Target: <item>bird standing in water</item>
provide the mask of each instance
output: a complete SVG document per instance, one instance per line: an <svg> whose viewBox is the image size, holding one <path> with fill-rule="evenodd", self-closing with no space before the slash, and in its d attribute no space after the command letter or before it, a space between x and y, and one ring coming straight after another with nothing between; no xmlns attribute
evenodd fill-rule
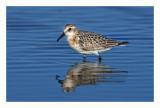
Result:
<svg viewBox="0 0 160 108"><path fill-rule="evenodd" d="M57 39L57 43L62 37L66 36L67 38L67 40L71 48L80 53L84 55L84 63L86 60L86 55L89 54L93 54L99 56L99 61L100 63L102 59L100 55L98 54L104 52L111 49L112 48L117 46L121 46L126 44L127 43L129 42L122 42L111 39L104 36L100 34L93 32L86 31L82 30L78 30L76 26L71 24L66 24L68 25L64 26L64 30L60 37Z"/></svg>

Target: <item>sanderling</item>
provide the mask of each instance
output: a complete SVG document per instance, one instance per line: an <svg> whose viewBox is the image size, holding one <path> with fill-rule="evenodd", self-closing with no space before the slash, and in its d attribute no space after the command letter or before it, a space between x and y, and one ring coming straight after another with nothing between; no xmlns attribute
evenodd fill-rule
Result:
<svg viewBox="0 0 160 108"><path fill-rule="evenodd" d="M86 61L86 59L85 59L87 54L91 54L98 55L99 57L99 61L100 63L102 59L100 55L98 54L103 52L109 50L114 47L119 46L125 45L125 44L129 42L122 42L111 39L104 36L100 34L93 32L86 31L82 30L78 30L76 26L71 24L66 24L68 25L64 26L64 30L60 37L57 39L57 43L62 37L66 36L67 38L67 40L71 48L80 53L84 55L84 61Z"/></svg>

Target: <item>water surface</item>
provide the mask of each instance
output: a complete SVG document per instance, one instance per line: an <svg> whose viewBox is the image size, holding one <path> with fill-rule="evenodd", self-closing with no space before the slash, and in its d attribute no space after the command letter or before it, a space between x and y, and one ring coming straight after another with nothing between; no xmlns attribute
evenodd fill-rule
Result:
<svg viewBox="0 0 160 108"><path fill-rule="evenodd" d="M114 101L153 101L153 50L153 7L7 7L7 101ZM94 55L87 56L87 62L83 64L83 56L70 48L65 38L61 39L57 44L56 40L63 31L63 27L67 24L72 24L77 25L78 29L97 32L110 38L120 41L127 41L129 42L128 46L116 47L106 52L101 53L102 59L102 63L98 63L98 57Z"/></svg>

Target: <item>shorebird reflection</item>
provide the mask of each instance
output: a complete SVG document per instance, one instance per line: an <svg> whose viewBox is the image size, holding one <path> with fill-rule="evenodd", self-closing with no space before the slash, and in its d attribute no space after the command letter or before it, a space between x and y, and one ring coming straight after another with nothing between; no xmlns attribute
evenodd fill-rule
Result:
<svg viewBox="0 0 160 108"><path fill-rule="evenodd" d="M66 77L65 75L65 80L59 80L61 79L60 76L57 75L56 77L56 81L57 79L59 84L60 82L61 86L62 84L63 92L74 92L74 90L77 86L90 85L96 85L97 83L104 82L124 82L125 74L128 72L126 71L117 71L113 68L111 68L100 63L94 62L84 62L82 63L77 63L71 67L68 71Z"/></svg>

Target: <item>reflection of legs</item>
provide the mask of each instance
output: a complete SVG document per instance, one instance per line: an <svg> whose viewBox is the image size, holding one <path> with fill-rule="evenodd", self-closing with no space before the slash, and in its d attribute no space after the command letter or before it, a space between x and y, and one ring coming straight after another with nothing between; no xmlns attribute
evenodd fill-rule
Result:
<svg viewBox="0 0 160 108"><path fill-rule="evenodd" d="M83 62L86 62L86 55L84 53Z"/></svg>
<svg viewBox="0 0 160 108"><path fill-rule="evenodd" d="M99 56L99 61L100 63L102 59L100 55Z"/></svg>

